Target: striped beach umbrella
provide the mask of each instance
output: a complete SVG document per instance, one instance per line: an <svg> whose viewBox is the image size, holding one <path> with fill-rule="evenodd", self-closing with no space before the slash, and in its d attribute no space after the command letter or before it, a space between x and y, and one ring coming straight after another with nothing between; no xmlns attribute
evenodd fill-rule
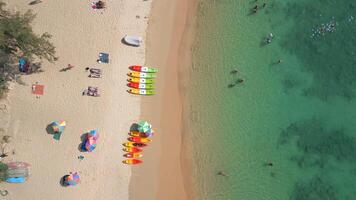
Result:
<svg viewBox="0 0 356 200"><path fill-rule="evenodd" d="M78 173L76 172L74 173L70 173L70 175L65 176L64 180L65 184L70 185L68 186L73 186L77 185L80 181L80 178Z"/></svg>
<svg viewBox="0 0 356 200"><path fill-rule="evenodd" d="M89 151L87 152L92 152L96 147L97 144L98 134L96 130L92 130L88 132L86 138L85 144L84 146L85 150Z"/></svg>
<svg viewBox="0 0 356 200"><path fill-rule="evenodd" d="M55 133L60 133L64 131L66 124L67 123L63 120L59 121L56 121L51 124L52 128Z"/></svg>

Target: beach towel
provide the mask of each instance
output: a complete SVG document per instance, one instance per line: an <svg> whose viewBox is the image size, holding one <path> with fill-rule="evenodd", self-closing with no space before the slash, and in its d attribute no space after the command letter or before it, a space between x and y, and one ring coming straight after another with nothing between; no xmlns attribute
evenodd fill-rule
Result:
<svg viewBox="0 0 356 200"><path fill-rule="evenodd" d="M11 177L13 178L8 178L7 177L6 182L11 183L21 183L25 182L25 178L23 177Z"/></svg>
<svg viewBox="0 0 356 200"><path fill-rule="evenodd" d="M43 95L44 93L44 85L33 84L32 87L32 94L39 95Z"/></svg>
<svg viewBox="0 0 356 200"><path fill-rule="evenodd" d="M107 53L99 53L99 57L98 62L101 63L109 63L109 54Z"/></svg>

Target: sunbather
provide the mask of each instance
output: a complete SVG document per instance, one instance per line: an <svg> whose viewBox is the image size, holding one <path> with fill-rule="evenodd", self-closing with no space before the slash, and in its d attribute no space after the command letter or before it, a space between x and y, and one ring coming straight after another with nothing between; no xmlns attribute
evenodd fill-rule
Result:
<svg viewBox="0 0 356 200"><path fill-rule="evenodd" d="M101 74L102 70L100 69L95 68L92 68L89 70L90 72L91 73Z"/></svg>
<svg viewBox="0 0 356 200"><path fill-rule="evenodd" d="M102 70L100 69L94 68L90 68L89 71L90 72L89 77L96 78L101 78L101 74Z"/></svg>

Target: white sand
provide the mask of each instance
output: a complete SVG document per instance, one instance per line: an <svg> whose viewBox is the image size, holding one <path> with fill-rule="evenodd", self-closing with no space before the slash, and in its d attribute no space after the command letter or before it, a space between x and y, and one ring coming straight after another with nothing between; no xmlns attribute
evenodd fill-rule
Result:
<svg viewBox="0 0 356 200"><path fill-rule="evenodd" d="M30 6L28 0L6 0L7 7L13 10L24 11L31 8L37 16L33 24L36 33L48 32L53 35L52 41L56 47L59 60L53 64L43 62L44 73L25 76L22 79L27 85L14 84L8 98L8 102L10 109L10 121L7 134L12 135L13 139L11 145L15 150L15 154L8 157L5 161L24 161L31 164L31 175L27 182L22 184L13 184L1 183L1 188L9 190L9 196L1 199L34 200L76 199L94 200L128 199L128 187L131 173L130 166L122 164L122 143L126 140L128 131L131 124L139 119L140 111L140 97L129 95L126 91L128 66L134 64L145 64L145 45L138 48L125 46L121 42L121 38L126 34L140 35L144 37L148 19L143 18L149 15L151 1L133 0L107 0L107 10L101 11L91 9L89 0L44 0L39 4ZM100 135L97 148L91 153L79 152L78 147L81 142L80 137L89 129L97 129ZM46 126L54 120L66 120L67 126L59 142L46 132ZM78 171L81 177L81 183L74 187L61 187L59 183L61 177L71 172ZM31 84L37 81L45 86L45 94L38 99L31 93ZM94 97L82 96L81 91L88 86L99 86L101 97ZM103 69L103 78L97 79L87 77L86 67L94 67ZM106 52L110 54L111 64L97 64L98 52ZM70 64L76 66L71 70L64 72L58 71ZM76 158L80 155L85 155L84 160L80 161ZM6 122L0 122L4 127ZM137 20L136 15L141 16Z"/></svg>

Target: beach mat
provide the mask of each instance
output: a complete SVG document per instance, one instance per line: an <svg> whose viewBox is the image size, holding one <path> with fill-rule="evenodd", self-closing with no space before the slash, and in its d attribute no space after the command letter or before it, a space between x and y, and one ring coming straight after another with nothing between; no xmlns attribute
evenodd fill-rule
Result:
<svg viewBox="0 0 356 200"><path fill-rule="evenodd" d="M32 87L32 94L39 95L43 95L44 93L44 85L33 84Z"/></svg>

